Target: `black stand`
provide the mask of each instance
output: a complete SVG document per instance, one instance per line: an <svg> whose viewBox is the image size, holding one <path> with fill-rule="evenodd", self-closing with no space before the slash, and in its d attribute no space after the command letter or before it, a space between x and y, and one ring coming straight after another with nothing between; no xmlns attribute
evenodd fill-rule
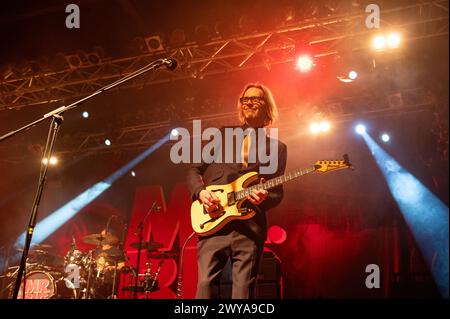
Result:
<svg viewBox="0 0 450 319"><path fill-rule="evenodd" d="M137 233L138 231L138 248L137 259L136 272L137 274L135 280L134 290L134 294L133 299L137 299L138 285L140 266L141 253L143 237L143 228L144 224L150 213L154 210L159 210L159 205L158 207L157 202L154 202L149 210L141 222L139 223Z"/></svg>
<svg viewBox="0 0 450 319"><path fill-rule="evenodd" d="M44 151L44 158L48 158L41 166L41 170L38 188L35 197L31 213L29 224L26 231L26 237L21 260L12 298L17 299L20 287L21 281L24 276L26 262L37 218L38 209L45 184L47 177L48 165L59 128L63 120L62 115L65 111L69 110L78 106L97 95L109 90L142 74L165 65L170 69L175 69L177 65L176 61L172 59L159 59L128 75L98 90L90 95L79 100L67 106L60 107L46 114L41 118L18 129L10 132L0 137L0 142L13 136L22 131L26 130L51 117L51 123ZM23 297L25 300L25 281L24 279L23 292Z"/></svg>
<svg viewBox="0 0 450 319"><path fill-rule="evenodd" d="M121 254L120 256L116 255L114 259L115 261L114 267L113 282L112 286L111 291L110 299L116 299L116 290L117 272L118 262L120 257L124 257L122 256L126 254L123 251L124 244L125 238L128 228L127 224L124 224L122 231L121 239L118 248L120 252L121 250Z"/></svg>

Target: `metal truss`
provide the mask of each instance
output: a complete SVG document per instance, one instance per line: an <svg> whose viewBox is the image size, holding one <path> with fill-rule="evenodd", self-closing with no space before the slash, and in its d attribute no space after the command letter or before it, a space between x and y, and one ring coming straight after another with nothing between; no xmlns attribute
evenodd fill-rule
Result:
<svg viewBox="0 0 450 319"><path fill-rule="evenodd" d="M174 127L174 122L165 121L125 127L118 130L113 137L107 133L84 134L77 137L73 137L68 141L62 144L57 152L60 157L84 154L112 153L124 151L145 149L156 143L159 139L169 133ZM324 118L331 120L334 124L350 122L358 118L371 118L391 116L414 112L428 111L432 112L436 106L435 101L429 101L423 88L407 89L399 93L403 103L394 105L387 100L375 110L365 106L361 106L361 110L357 112L346 113L342 108L343 104L337 100L324 105L320 111ZM286 136L292 136L308 128L312 115L299 115L297 108L287 108L282 110L282 123L279 127L280 132ZM188 129L193 137L191 128L193 120L201 120L202 128L235 125L238 117L234 111L203 116L199 118L190 117L177 124ZM104 144L106 137L113 142L109 147ZM171 146L176 141L171 141L164 146Z"/></svg>
<svg viewBox="0 0 450 319"><path fill-rule="evenodd" d="M30 68L21 74L7 73L0 81L0 110L17 109L28 106L52 103L63 103L68 99L85 96L150 62L163 56L177 59L179 66L175 72L161 69L147 76L121 87L136 87L185 79L200 78L211 75L262 67L269 68L273 65L293 62L297 43L306 41L309 45L316 48L315 56L318 58L336 54L347 48L350 42L353 51L368 48L368 37L374 30L367 29L364 23L368 13L362 12L357 14L350 14L319 19L310 19L265 32L237 36L225 39L216 38L205 44L190 43L178 48L166 48L162 50L121 58L108 58L99 60L96 64L84 64L79 67L71 67L60 70L47 70L35 73ZM406 41L448 35L448 1L440 1L436 0L388 9L381 11L381 27L388 29L393 28L403 30Z"/></svg>

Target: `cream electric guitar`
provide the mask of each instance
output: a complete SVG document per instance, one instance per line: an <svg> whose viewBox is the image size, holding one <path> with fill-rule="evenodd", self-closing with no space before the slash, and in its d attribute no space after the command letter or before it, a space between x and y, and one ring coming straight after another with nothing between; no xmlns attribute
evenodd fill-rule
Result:
<svg viewBox="0 0 450 319"><path fill-rule="evenodd" d="M210 185L205 188L214 193L220 200L219 208L210 213L206 211L202 203L198 200L194 201L191 206L191 222L193 230L200 236L207 236L213 234L219 230L232 220L247 220L252 218L257 213L253 210L245 207L241 207L247 197L253 190L262 189L268 190L287 182L313 172L328 172L348 168L353 168L346 153L343 160L327 160L317 161L313 166L289 172L289 173L267 180L264 184L259 183L259 176L257 172L250 172L238 178L230 184L222 185Z"/></svg>

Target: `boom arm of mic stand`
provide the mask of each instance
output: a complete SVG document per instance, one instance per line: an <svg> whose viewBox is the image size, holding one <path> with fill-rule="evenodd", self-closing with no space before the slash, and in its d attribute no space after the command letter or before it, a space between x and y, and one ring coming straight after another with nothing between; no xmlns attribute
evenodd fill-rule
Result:
<svg viewBox="0 0 450 319"><path fill-rule="evenodd" d="M155 61L154 61L147 65L114 82L107 85L103 87L91 94L71 104L66 106L62 106L46 114L41 118L26 125L16 130L10 132L0 137L0 141L6 140L6 139L11 137L22 131L27 130L32 127L33 127L48 118L55 115L60 115L66 111L76 107L80 105L84 102L88 100L97 95L107 91L117 86L134 78L151 70L153 70L167 64L167 59L160 59Z"/></svg>

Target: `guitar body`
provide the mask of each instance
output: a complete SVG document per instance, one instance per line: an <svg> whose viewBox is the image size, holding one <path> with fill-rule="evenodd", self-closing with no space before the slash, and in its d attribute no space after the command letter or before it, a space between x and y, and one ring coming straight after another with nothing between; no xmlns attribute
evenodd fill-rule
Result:
<svg viewBox="0 0 450 319"><path fill-rule="evenodd" d="M221 229L232 220L247 220L255 216L256 212L243 206L244 202L247 200L246 195L250 194L252 190L263 189L267 190L309 173L316 172L326 172L348 168L353 168L346 153L343 160L324 160L318 161L312 166L304 169L292 171L281 176L278 176L258 185L253 185L259 183L259 176L257 172L250 172L238 178L230 184L222 185L215 185L207 186L206 189L214 193L220 200L219 208L208 214L199 200L194 201L191 206L191 224L194 231L200 236L206 236L211 235Z"/></svg>
<svg viewBox="0 0 450 319"><path fill-rule="evenodd" d="M251 219L256 213L255 211L248 209L240 209L246 199L238 201L234 201L232 194L245 188L259 181L259 177L257 172L249 172L229 184L223 185L211 185L206 187L206 189L214 193L220 200L219 208L211 213L207 213L202 203L198 200L194 201L191 206L191 224L195 232L201 236L207 236L213 234L222 228L232 220L244 220Z"/></svg>

